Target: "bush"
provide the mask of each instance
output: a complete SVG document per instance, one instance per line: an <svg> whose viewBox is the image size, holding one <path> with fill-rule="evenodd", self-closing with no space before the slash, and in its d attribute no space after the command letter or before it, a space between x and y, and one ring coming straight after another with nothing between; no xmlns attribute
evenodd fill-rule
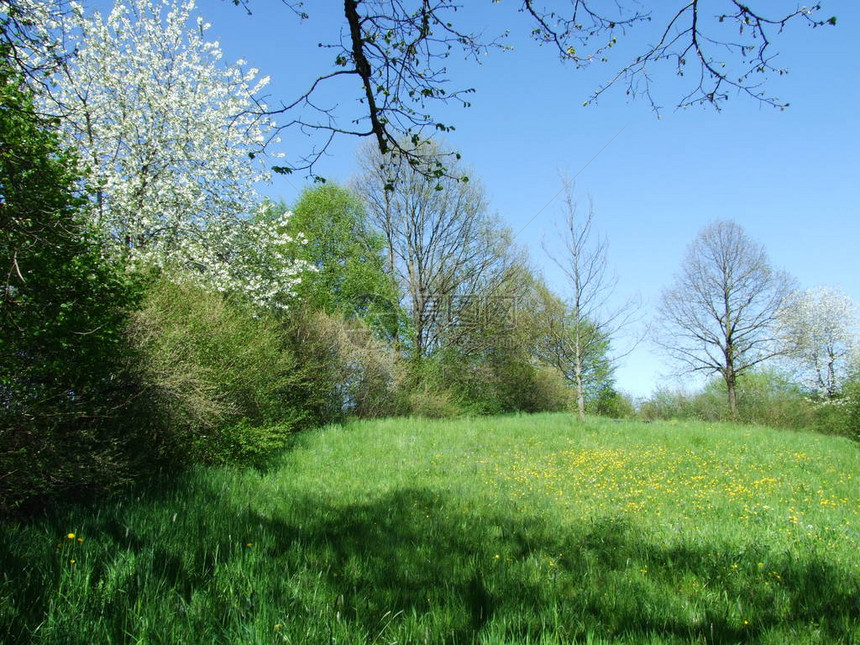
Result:
<svg viewBox="0 0 860 645"><path fill-rule="evenodd" d="M0 310L0 513L37 499L115 485L129 480L134 459L123 417L126 403L136 395L136 387L123 370L124 345L121 332L129 309L134 307L139 291L122 266L105 258L99 234L88 223L84 201L77 193L79 178L75 157L60 149L52 124L42 121L33 109L31 97L7 60L8 51L0 46L0 263L3 276Z"/></svg>
<svg viewBox="0 0 860 645"><path fill-rule="evenodd" d="M320 311L301 310L293 313L283 324L299 366L296 382L291 394L294 407L302 409L302 427L314 427L344 420L348 416L368 418L392 415L399 411L396 393L400 379L393 351L377 338L372 330L362 321Z"/></svg>
<svg viewBox="0 0 860 645"><path fill-rule="evenodd" d="M276 455L286 447L288 437L292 428L285 424L261 425L254 425L245 420L241 420L236 424L224 427L213 440L209 447L209 453L214 457L213 461L221 463L229 463L242 464L259 467L266 466L272 459Z"/></svg>
<svg viewBox="0 0 860 645"><path fill-rule="evenodd" d="M436 392L459 407L463 413L478 415L489 415L522 412L528 413L566 410L571 403L571 395L563 377L558 371L548 366L537 364L516 352L500 350L472 354L455 348L449 348L421 362L420 371L413 373L413 378L425 388Z"/></svg>
<svg viewBox="0 0 860 645"><path fill-rule="evenodd" d="M747 373L739 383L738 396L739 417L741 422L758 424L773 427L798 429L811 427L813 423L813 411L802 389L777 372L767 371Z"/></svg>
<svg viewBox="0 0 860 645"><path fill-rule="evenodd" d="M814 427L817 431L827 434L831 434L848 437L860 442L860 381L854 380L844 386L839 396L833 399L819 401L814 404Z"/></svg>
<svg viewBox="0 0 860 645"><path fill-rule="evenodd" d="M760 371L747 373L738 381L738 417L735 421L777 427L798 429L813 426L812 410L802 390L777 372ZM732 421L728 405L725 385L722 379L715 378L710 381L702 391L694 393L660 388L646 401L641 404L639 414L647 420L690 419L712 422Z"/></svg>
<svg viewBox="0 0 860 645"><path fill-rule="evenodd" d="M462 415L463 411L456 401L453 394L449 391L432 389L428 385L412 391L408 396L408 409L409 415L433 419L452 418Z"/></svg>
<svg viewBox="0 0 860 645"><path fill-rule="evenodd" d="M191 284L177 284L163 277L151 284L140 312L136 312L128 329L128 336L136 351L136 368L147 391L138 412L157 421L150 440L160 456L169 460L194 463L219 463L242 461L245 455L256 455L265 449L280 446L302 413L291 404L291 391L297 382L296 364L276 320Z"/></svg>
<svg viewBox="0 0 860 645"><path fill-rule="evenodd" d="M693 418L698 418L697 413L692 406L693 395L680 390L673 390L660 385L648 399L640 403L639 416L648 421Z"/></svg>
<svg viewBox="0 0 860 645"><path fill-rule="evenodd" d="M627 395L614 389L610 384L606 384L599 391L596 399L587 403L586 408L588 413L615 419L627 419L636 417L636 410L631 398Z"/></svg>

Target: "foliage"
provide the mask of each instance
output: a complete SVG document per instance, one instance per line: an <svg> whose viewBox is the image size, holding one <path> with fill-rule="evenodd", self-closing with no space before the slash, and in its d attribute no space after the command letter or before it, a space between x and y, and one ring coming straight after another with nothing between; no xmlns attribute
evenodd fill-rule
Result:
<svg viewBox="0 0 860 645"><path fill-rule="evenodd" d="M615 365L610 357L611 340L599 326L558 300L542 312L547 316L543 335L541 339L540 356L559 371L571 385L576 397L577 411L582 421L584 419L586 406L596 400L602 391L611 384Z"/></svg>
<svg viewBox="0 0 860 645"><path fill-rule="evenodd" d="M581 425L567 414L431 422L405 419L355 423L299 435L295 448L265 473L231 468L194 470L160 493L85 507L62 508L26 523L7 522L0 538L0 641L19 644L153 642L200 644L249 642L276 643L568 643L679 645L686 643L854 643L860 636L860 579L857 572L860 452L856 444L837 438L749 427L593 421Z"/></svg>
<svg viewBox="0 0 860 645"><path fill-rule="evenodd" d="M290 230L301 232L309 242L297 250L297 257L317 270L304 275L297 292L304 306L331 314L339 314L347 318L358 317L389 337L395 333L398 314L396 307L398 298L392 276L386 273L383 255L384 241L380 232L371 227L365 205L354 192L329 182L303 191L295 207L289 226Z"/></svg>
<svg viewBox="0 0 860 645"><path fill-rule="evenodd" d="M458 417L465 413L456 395L449 390L434 387L425 380L420 386L409 391L407 399L408 411L411 416L428 419L448 419Z"/></svg>
<svg viewBox="0 0 860 645"><path fill-rule="evenodd" d="M27 499L69 490L118 484L128 476L127 437L116 432L126 402L134 395L134 385L123 371L121 358L125 350L121 333L127 309L134 306L137 296L134 281L115 263L104 257L100 238L87 223L77 191L79 176L75 157L61 147L50 123L37 116L29 93L7 59L10 50L0 46L0 242L2 273L0 355L0 513Z"/></svg>
<svg viewBox="0 0 860 645"><path fill-rule="evenodd" d="M490 281L476 289L472 296L458 299L457 304L444 319L445 327L439 335L440 343L428 365L422 365L417 381L430 384L439 392L447 391L457 402L462 411L472 414L498 414L512 412L555 411L568 408L570 393L559 370L542 360L538 348L544 331L541 308L535 305L545 291L544 285L529 266L525 254L510 243L504 231L500 231L499 248L502 270Z"/></svg>
<svg viewBox="0 0 860 645"><path fill-rule="evenodd" d="M315 427L342 420L348 416L367 417L385 416L398 411L396 391L400 380L399 368L390 347L382 342L368 325L357 319L347 319L340 315L305 309L296 309L283 322L285 335L297 362L296 381L289 395L296 409L302 409L302 427Z"/></svg>
<svg viewBox="0 0 860 645"><path fill-rule="evenodd" d="M141 308L132 318L127 334L140 357L136 366L147 393L138 406L140 413L152 421L151 442L164 458L181 464L230 462L249 456L257 457L264 447L283 446L288 433L300 417L300 411L290 403L290 394L297 381L295 361L277 322L237 302L186 283L175 284L164 276L151 285Z"/></svg>
<svg viewBox="0 0 860 645"><path fill-rule="evenodd" d="M814 402L814 428L822 433L848 437L860 442L860 380L855 378L844 385L839 395L828 399L819 399Z"/></svg>
<svg viewBox="0 0 860 645"><path fill-rule="evenodd" d="M518 346L500 344L495 346L491 345L480 352L469 352L460 347L451 347L438 353L431 359L422 363L419 382L423 385L425 397L431 391L452 404L450 413L438 416L457 416L452 410L475 415L495 415L516 412L532 413L565 410L571 405L571 392L559 370L535 361Z"/></svg>
<svg viewBox="0 0 860 645"><path fill-rule="evenodd" d="M754 423L770 427L781 428L807 429L812 427L812 407L801 389L778 370L760 368L745 374L738 382L738 398L739 420L744 423ZM712 383L710 390L714 399L725 395L720 383Z"/></svg>
<svg viewBox="0 0 860 645"><path fill-rule="evenodd" d="M636 417L636 408L631 398L626 394L615 389L614 385L611 381L607 381L598 389L587 410L593 414L614 419L631 419Z"/></svg>
<svg viewBox="0 0 860 645"><path fill-rule="evenodd" d="M290 241L281 230L257 226L242 219L257 199L253 184L268 177L262 148L273 138L270 122L249 112L263 106L257 96L268 81L242 62L224 66L218 43L205 41L206 24L194 12L194 0L118 0L107 17L97 12L87 17L81 4L73 4L61 27L75 55L63 71L54 78L57 88L42 95L45 109L59 115L67 144L78 147L89 168L89 179L96 192L93 207L95 223L109 235L117 249L134 261L189 273L210 288L241 293L267 306L277 294L290 294L304 266L291 262Z"/></svg>
<svg viewBox="0 0 860 645"><path fill-rule="evenodd" d="M783 354L795 375L805 387L823 397L834 398L850 374L855 353L860 347L857 330L857 306L847 295L831 288L820 287L801 293L795 293L782 308L779 313L780 337Z"/></svg>
<svg viewBox="0 0 860 645"><path fill-rule="evenodd" d="M737 421L779 428L806 429L814 427L814 407L801 389L778 371L760 369L745 373L737 382ZM701 391L693 392L660 388L641 404L639 412L641 417L650 420L691 420L712 422L732 420L732 415L725 405L725 385L722 379L712 379Z"/></svg>

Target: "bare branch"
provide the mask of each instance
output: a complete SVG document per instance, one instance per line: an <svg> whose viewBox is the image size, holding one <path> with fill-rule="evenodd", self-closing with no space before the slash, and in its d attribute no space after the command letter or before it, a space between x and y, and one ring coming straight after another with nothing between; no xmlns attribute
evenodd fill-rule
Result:
<svg viewBox="0 0 860 645"><path fill-rule="evenodd" d="M738 377L755 366L774 357L780 351L774 342L776 338L774 325L778 312L791 292L792 280L785 274L772 269L763 247L750 240L738 225L730 221L720 221L703 230L689 248L673 288L663 292L658 311L659 331L654 340L669 355L691 371L720 374L726 383L732 415L737 414L736 383Z"/></svg>
<svg viewBox="0 0 860 645"><path fill-rule="evenodd" d="M563 226L558 232L564 248L560 256L544 241L542 245L548 256L564 273L570 297L564 311L556 312L556 322L550 326L545 357L561 371L573 384L576 391L579 417L585 419L585 393L594 380L610 375L622 356L630 353L633 348L621 353L610 352L610 344L618 333L636 321L639 301L634 298L615 308L608 307L618 282L617 276L609 272L607 239L593 233L594 210L590 201L587 212L581 214L574 199L571 183L563 178L565 197L565 209Z"/></svg>
<svg viewBox="0 0 860 645"><path fill-rule="evenodd" d="M469 106L470 87L451 88L446 61L455 52L477 63L483 54L495 49L509 49L503 43L507 33L487 36L461 29L462 19L455 14L463 6L455 0L344 0L344 23L338 37L319 46L334 50L334 66L340 71L321 74L308 91L268 113L290 116L285 128L374 138L381 153L393 150L431 177L440 169L415 143L455 129L434 117L434 106L451 103ZM775 64L772 42L790 23L801 22L813 27L836 23L835 18L819 19L820 4L772 16L736 0L713 0L715 14L704 14L704 0L685 0L666 9L654 3L659 20L633 0L568 0L567 8L539 0L523 0L519 10L530 25L531 38L553 49L561 61L579 68L609 60L610 50L635 31L643 31L644 46L584 102L591 103L618 84L632 97L643 96L655 111L661 110L652 92L656 70L666 65L676 75L693 79L675 103L679 107L707 104L719 109L733 92L782 109L788 104L766 93L763 84L766 77L788 72ZM317 106L312 100L322 81L357 76L362 86L355 96L361 107L353 127L339 126L334 109ZM311 173L332 139L282 171L303 170ZM286 2L295 14L306 17L300 2ZM656 25L653 35L644 33L652 23ZM247 7L249 0L233 0Z"/></svg>

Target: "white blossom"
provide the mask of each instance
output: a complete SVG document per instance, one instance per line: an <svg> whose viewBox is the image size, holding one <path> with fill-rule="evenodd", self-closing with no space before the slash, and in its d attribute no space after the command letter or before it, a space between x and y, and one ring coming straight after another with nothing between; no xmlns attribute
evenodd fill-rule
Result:
<svg viewBox="0 0 860 645"><path fill-rule="evenodd" d="M846 294L828 287L818 287L807 291L795 293L787 305L782 308L779 317L782 344L785 357L802 383L820 395L831 397L835 395L849 376L859 348L857 329L857 306Z"/></svg>
<svg viewBox="0 0 860 645"><path fill-rule="evenodd" d="M224 64L218 43L204 39L209 25L195 14L195 0L118 0L109 14L87 13L82 5L67 13L62 27L74 55L65 73L56 79L57 91L44 98L46 107L62 117L62 129L68 143L78 147L95 190L93 217L117 247L134 262L145 262L178 270L221 291L241 291L260 304L283 303L298 282L305 265L292 260L288 248L294 241L255 223L247 214L259 200L254 185L269 178L263 147L273 136L271 122L256 115L256 97L269 81L255 69L244 69L244 60L234 65ZM242 243L242 253L229 246Z"/></svg>

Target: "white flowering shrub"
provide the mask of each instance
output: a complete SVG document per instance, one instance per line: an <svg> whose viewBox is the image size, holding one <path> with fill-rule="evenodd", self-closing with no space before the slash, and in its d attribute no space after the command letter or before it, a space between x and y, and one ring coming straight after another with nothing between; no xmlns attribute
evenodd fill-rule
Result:
<svg viewBox="0 0 860 645"><path fill-rule="evenodd" d="M263 153L265 145L275 139L273 123L259 116L260 102L256 97L269 81L254 69L245 69L243 60L233 65L224 64L219 44L205 39L208 26L195 12L195 0L118 0L109 14L88 13L80 3L72 3L61 27L74 54L64 74L56 77L57 90L44 98L47 107L62 116L61 122L66 141L79 149L95 191L93 210L96 221L112 242L128 259L182 272L221 291L241 291L260 304L283 303L298 282L304 265L292 260L288 250L293 240L284 235L282 222L271 229L257 225L246 214L260 199L253 186L269 177Z"/></svg>

